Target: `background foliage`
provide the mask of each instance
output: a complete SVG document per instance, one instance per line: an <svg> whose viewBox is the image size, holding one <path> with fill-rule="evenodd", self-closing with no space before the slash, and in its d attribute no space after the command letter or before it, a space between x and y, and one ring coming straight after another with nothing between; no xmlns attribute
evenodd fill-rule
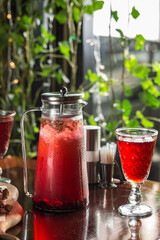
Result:
<svg viewBox="0 0 160 240"><path fill-rule="evenodd" d="M36 106L40 106L40 93L46 91L55 91L57 86L66 85L71 91L80 90L85 91L85 99L88 101L94 88L100 99L102 98L110 105L110 113L106 116L102 108L100 100L97 115L102 117L97 118L92 114L84 113L86 122L93 125L101 125L103 132L103 137L106 140L115 140L115 129L120 126L135 127L139 126L150 127L155 127L155 122L159 122L159 119L148 115L148 109L159 109L160 103L159 99L160 95L160 65L157 61L152 64L139 63L135 55L129 54L130 44L130 39L126 37L121 29L116 29L119 34L119 44L121 48L122 59L121 76L117 79L113 77L113 73L116 66L115 59L114 43L110 32L109 41L110 57L108 61L110 66L105 76L96 71L89 69L85 77L84 84L78 85L77 80L77 71L79 66L77 60L79 47L82 43L82 34L83 18L84 14L94 15L92 14L103 7L103 1L92 0L89 5L84 4L84 0L52 0L48 1L32 0L27 1L17 0L2 0L0 3L0 102L0 108L5 109L14 109L17 113L12 136L10 154L21 155L20 132L20 119L21 115L25 110ZM30 118L26 119L25 126L26 147L28 156L35 157L37 150L37 140L39 129L39 118L32 112ZM135 51L143 51L146 40L140 33L135 39ZM136 20L140 14L137 8L134 6L128 15ZM111 19L115 21L119 20L118 12L111 9ZM136 93L138 100L137 106L133 104L132 99ZM58 29L61 29L62 33L58 36ZM132 82L132 86L128 83L128 79Z"/></svg>
<svg viewBox="0 0 160 240"><path fill-rule="evenodd" d="M0 108L5 109L14 109L17 113L15 121L15 125L12 136L11 143L15 145L11 150L12 154L21 155L20 132L20 117L25 110L40 104L39 98L41 91L52 91L56 89L56 84L60 85L67 84L70 90L76 90L76 79L78 66L77 61L78 46L81 44L81 32L83 15L88 14L92 15L94 11L100 9L103 5L103 1L92 0L89 5L85 4L83 0L60 0L42 1L34 0L30 1L12 0L4 0L0 2L0 79ZM26 147L28 156L32 157L36 156L36 140L39 129L35 114L32 112L30 117L25 121L25 129ZM56 39L57 28L65 29L66 33L61 40ZM63 67L67 65L69 69L66 76Z"/></svg>
<svg viewBox="0 0 160 240"><path fill-rule="evenodd" d="M100 71L98 73L88 70L86 77L88 83L86 95L86 99L89 99L90 95L87 91L92 92L93 87L95 89L99 88L100 99L102 97L109 101L110 107L110 112L106 117L102 108L98 114L104 114L97 122L94 115L88 116L89 123L93 125L100 125L104 131L103 137L107 140L111 140L115 141L115 129L122 126L133 127L138 127L142 126L147 128L154 127L159 127L154 124L160 122L159 118L153 117L154 111L159 109L160 105L160 66L159 62L154 62L150 64L145 62L139 62L135 55L130 54L130 49L131 39L124 35L122 29L115 29L119 34L119 46L121 46L122 61L121 70L121 74L119 78L114 78L113 74L116 67L116 56L114 48L114 43L110 30L109 37L110 53L109 66L110 66L106 75ZM135 38L135 52L143 52L146 41L144 37L139 33ZM140 16L140 12L133 5L131 12L128 12L128 19L132 18L136 19ZM116 23L119 19L117 10L112 11L112 5L110 9L111 13L111 21L113 18ZM136 103L134 103L133 99L137 99ZM149 113L153 113L150 116Z"/></svg>

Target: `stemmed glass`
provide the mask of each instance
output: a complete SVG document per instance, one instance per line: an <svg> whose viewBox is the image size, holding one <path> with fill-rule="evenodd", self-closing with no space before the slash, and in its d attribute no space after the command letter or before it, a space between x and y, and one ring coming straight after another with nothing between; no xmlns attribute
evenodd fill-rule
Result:
<svg viewBox="0 0 160 240"><path fill-rule="evenodd" d="M129 204L121 205L118 210L121 215L131 217L137 217L148 216L152 214L152 210L149 206L141 204L142 198L140 189L140 185L146 180L149 174L151 165L154 148L155 148L158 131L154 129L140 128L119 128L116 130L116 134L121 161L123 172L127 181L131 184L132 189L129 198Z"/></svg>
<svg viewBox="0 0 160 240"><path fill-rule="evenodd" d="M0 159L2 159L7 152L9 144L9 142L12 130L13 123L16 112L12 111L2 110L0 110ZM0 182L10 183L11 181L10 179L2 177L2 169L0 166Z"/></svg>

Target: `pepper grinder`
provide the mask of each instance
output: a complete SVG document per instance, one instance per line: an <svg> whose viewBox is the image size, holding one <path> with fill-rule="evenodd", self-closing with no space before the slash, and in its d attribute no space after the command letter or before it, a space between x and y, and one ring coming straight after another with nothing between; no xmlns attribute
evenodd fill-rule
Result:
<svg viewBox="0 0 160 240"><path fill-rule="evenodd" d="M100 163L99 159L100 147L101 129L99 126L87 125L85 126L84 127L85 144L86 156L87 164L88 182L90 184L96 184L100 182Z"/></svg>

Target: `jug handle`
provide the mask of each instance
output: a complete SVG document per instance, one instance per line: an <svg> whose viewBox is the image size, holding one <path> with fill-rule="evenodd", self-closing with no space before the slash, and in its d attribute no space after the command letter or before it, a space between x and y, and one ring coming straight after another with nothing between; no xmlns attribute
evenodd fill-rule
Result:
<svg viewBox="0 0 160 240"><path fill-rule="evenodd" d="M24 117L25 117L27 113L34 111L41 111L41 107L36 107L38 108L33 108L29 109L22 114L20 121L21 136L22 144L22 150L23 166L23 171L24 187L24 191L27 196L32 198L32 194L29 192L28 185L28 178L27 167L26 152L25 144L24 129Z"/></svg>

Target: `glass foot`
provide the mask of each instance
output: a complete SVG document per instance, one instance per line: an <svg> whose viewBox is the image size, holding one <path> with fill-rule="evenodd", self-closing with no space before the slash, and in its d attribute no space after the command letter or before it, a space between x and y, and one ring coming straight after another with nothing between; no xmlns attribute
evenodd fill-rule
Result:
<svg viewBox="0 0 160 240"><path fill-rule="evenodd" d="M152 215L152 210L149 206L140 204L138 205L128 204L124 204L126 205L123 205L118 208L118 212L122 215L128 217L141 217L148 216Z"/></svg>
<svg viewBox="0 0 160 240"><path fill-rule="evenodd" d="M0 183L6 183L10 184L11 182L11 180L7 178L3 177L0 177Z"/></svg>

